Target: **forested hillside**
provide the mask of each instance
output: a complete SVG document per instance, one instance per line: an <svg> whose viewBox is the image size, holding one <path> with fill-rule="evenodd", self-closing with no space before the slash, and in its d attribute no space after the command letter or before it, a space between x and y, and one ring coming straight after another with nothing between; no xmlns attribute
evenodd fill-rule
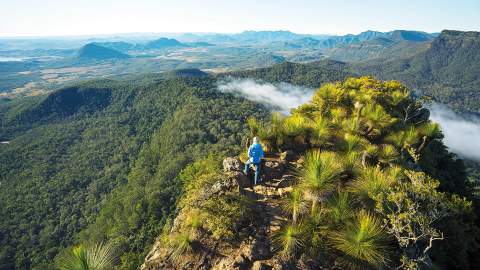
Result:
<svg viewBox="0 0 480 270"><path fill-rule="evenodd" d="M378 61L366 62L358 66L358 72L365 74L372 74L384 79L395 79L400 80L416 90L420 90L422 94L429 95L442 102L456 109L468 110L476 112L480 112L478 89L480 89L480 76L478 71L480 70L480 32L466 32L445 30L437 37L433 40L428 49L420 52L410 57L398 60L383 59Z"/></svg>
<svg viewBox="0 0 480 270"><path fill-rule="evenodd" d="M344 79L355 74L350 65L343 62L330 60L323 60L321 61L305 64L286 62L269 67L228 73L219 76L230 76L242 78L253 78L271 82L286 82L296 85L300 85L313 88L319 87L322 83L340 80Z"/></svg>
<svg viewBox="0 0 480 270"><path fill-rule="evenodd" d="M122 263L126 269L134 269L143 258L143 253L158 233L164 221L175 207L176 195L180 191L177 175L184 165L210 153L227 153L238 148L245 130L245 118L254 115L261 118L265 115L265 110L251 102L216 92L214 79L208 77L200 79L170 76L167 80L154 75L130 81L93 81L58 90L48 96L11 102L1 107L2 131L0 138L9 140L9 144L0 144L0 269L52 269L52 262L59 251L75 242L85 240L110 240L121 246L126 255L122 256Z"/></svg>
<svg viewBox="0 0 480 270"><path fill-rule="evenodd" d="M0 254L1 269L48 269L56 255L69 245L86 240L99 242L109 240L121 247L121 269L135 269L143 259L144 253L160 230L164 221L175 210L176 196L182 191L177 174L185 165L210 153L230 153L236 151L246 131L245 120L248 116L264 117L267 111L257 104L216 91L216 78L198 70L190 69L158 75L147 75L123 81L113 80L99 80L79 84L56 91L47 96L15 100L1 105L2 130L0 138L9 140L9 144L0 144L1 162L1 213L5 218L0 222L2 247ZM327 81L340 80L352 74L343 70L343 63L320 62L312 70L307 66L287 63L268 69L239 72L233 75L276 81L282 80L294 83L307 82L314 88Z"/></svg>

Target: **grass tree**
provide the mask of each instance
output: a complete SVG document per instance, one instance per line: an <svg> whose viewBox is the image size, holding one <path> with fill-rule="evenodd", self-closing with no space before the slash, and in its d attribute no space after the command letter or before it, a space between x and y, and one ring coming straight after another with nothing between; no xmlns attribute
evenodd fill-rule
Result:
<svg viewBox="0 0 480 270"><path fill-rule="evenodd" d="M304 237L304 232L302 224L289 224L282 226L282 228L275 232L273 236L273 247L274 251L279 253L283 258L287 260L291 259L304 247L306 243Z"/></svg>
<svg viewBox="0 0 480 270"><path fill-rule="evenodd" d="M418 132L422 137L422 141L420 145L417 149L417 152L420 152L427 144L429 140L440 139L443 137L440 127L437 123L431 122L427 122L418 128Z"/></svg>
<svg viewBox="0 0 480 270"><path fill-rule="evenodd" d="M351 117L351 118L344 119L341 124L342 129L347 132L354 134L363 135L363 126L362 122L359 118L355 117Z"/></svg>
<svg viewBox="0 0 480 270"><path fill-rule="evenodd" d="M334 224L340 224L345 222L349 220L354 212L354 210L352 206L352 202L348 192L338 191L338 193L329 200L326 205L326 210L329 221Z"/></svg>
<svg viewBox="0 0 480 270"><path fill-rule="evenodd" d="M63 270L106 270L113 269L117 259L116 249L112 245L108 244L95 244L93 245L82 245L75 247L72 249L58 260L58 269Z"/></svg>
<svg viewBox="0 0 480 270"><path fill-rule="evenodd" d="M317 106L317 107L322 114L328 113L334 105L342 105L346 104L348 100L348 96L346 92L342 88L335 84L329 83L322 86L314 95L312 99L312 103Z"/></svg>
<svg viewBox="0 0 480 270"><path fill-rule="evenodd" d="M363 211L361 211L352 222L347 223L345 227L338 231L331 233L329 238L334 247L345 255L346 267L353 269L364 268L379 268L385 263L388 252L387 240L387 236L384 230L381 220L373 215Z"/></svg>
<svg viewBox="0 0 480 270"><path fill-rule="evenodd" d="M319 116L318 116L312 121L311 128L311 141L313 145L319 146L321 147L330 144L331 136L332 134L331 121L325 117Z"/></svg>
<svg viewBox="0 0 480 270"><path fill-rule="evenodd" d="M345 154L342 157L342 161L345 173L346 179L349 179L357 176L361 167L361 153L353 151Z"/></svg>
<svg viewBox="0 0 480 270"><path fill-rule="evenodd" d="M385 128L394 123L395 119L390 116L381 105L369 103L361 111L362 118L363 118L367 127L366 135L379 135L383 130Z"/></svg>
<svg viewBox="0 0 480 270"><path fill-rule="evenodd" d="M399 158L399 154L397 150L393 145L388 144L384 144L380 147L378 159L380 163L387 164L391 164L395 162Z"/></svg>
<svg viewBox="0 0 480 270"><path fill-rule="evenodd" d="M355 151L358 152L364 149L368 146L369 142L364 138L361 136L349 133L345 133L344 138L344 151L348 154Z"/></svg>
<svg viewBox="0 0 480 270"><path fill-rule="evenodd" d="M367 167L363 169L359 177L353 181L350 185L350 191L358 195L360 199L368 201L369 198L373 198L377 195L384 191L389 189L395 182L393 178L389 175L383 172L379 165L374 167Z"/></svg>
<svg viewBox="0 0 480 270"><path fill-rule="evenodd" d="M304 211L307 205L306 204L303 198L303 193L298 189L294 189L285 199L283 204L283 208L287 213L291 214L293 224L297 224L298 218L302 211Z"/></svg>
<svg viewBox="0 0 480 270"><path fill-rule="evenodd" d="M406 100L407 100L410 95L409 91L407 91L404 89L399 89L401 90L395 90L391 92L390 97L390 101L393 106L397 106L402 102ZM401 88L401 86L397 86L399 87Z"/></svg>
<svg viewBox="0 0 480 270"><path fill-rule="evenodd" d="M300 187L303 191L306 199L311 201L311 209L312 213L316 210L316 203L324 201L326 194L334 189L336 185L344 174L344 170L343 165L339 156L332 152L322 152L317 150L307 153L304 167L302 171Z"/></svg>
<svg viewBox="0 0 480 270"><path fill-rule="evenodd" d="M308 118L306 118L299 114L295 114L285 119L283 123L283 130L285 133L285 135L293 137L305 134L309 128L309 122Z"/></svg>

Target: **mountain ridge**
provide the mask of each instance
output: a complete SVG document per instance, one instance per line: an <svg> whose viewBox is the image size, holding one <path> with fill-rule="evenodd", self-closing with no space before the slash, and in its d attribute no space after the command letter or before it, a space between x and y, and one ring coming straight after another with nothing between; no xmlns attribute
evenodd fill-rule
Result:
<svg viewBox="0 0 480 270"><path fill-rule="evenodd" d="M77 56L81 59L95 59L99 60L114 59L124 59L129 57L128 55L114 49L104 47L96 43L88 43L78 50Z"/></svg>

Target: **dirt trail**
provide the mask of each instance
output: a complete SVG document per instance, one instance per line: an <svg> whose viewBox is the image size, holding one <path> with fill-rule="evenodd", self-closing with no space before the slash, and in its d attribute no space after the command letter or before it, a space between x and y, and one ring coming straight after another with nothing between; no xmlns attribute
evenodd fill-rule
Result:
<svg viewBox="0 0 480 270"><path fill-rule="evenodd" d="M275 255L273 241L275 232L280 229L281 225L288 220L286 215L282 208L282 200L292 189L295 178L292 174L293 168L298 167L297 163L284 161L277 157L270 157L266 159L267 164L263 167L268 170L263 175L263 181L253 187L248 187L244 189L244 193L249 197L255 201L256 215L257 219L254 226L253 254L257 254L257 256L252 256L254 266L250 269L273 269L278 263L278 258L273 257ZM261 245L259 248L255 245Z"/></svg>

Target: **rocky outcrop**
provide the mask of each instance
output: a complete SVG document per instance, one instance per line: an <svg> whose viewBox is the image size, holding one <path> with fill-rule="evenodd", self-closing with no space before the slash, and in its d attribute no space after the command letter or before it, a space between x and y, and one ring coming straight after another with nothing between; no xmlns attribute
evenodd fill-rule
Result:
<svg viewBox="0 0 480 270"><path fill-rule="evenodd" d="M244 175L242 171L244 164L236 157L226 158L223 162L223 178L200 191L200 198L206 199L212 196L219 196L227 192L239 192L253 200L254 217L249 224L240 224L238 230L238 237L232 241L214 241L209 232L201 231L192 247L192 251L185 254L175 261L171 261L167 247L162 246L162 241L157 240L141 268L143 270L176 269L249 269L263 270L276 269L319 269L309 267L313 263L300 260L294 265L286 264L274 251L272 243L273 235L287 219L286 215L282 210L281 205L282 197L287 196L296 180L291 169L300 166L297 162L298 158L292 153L285 153L279 158L267 158L262 167L262 183L253 187L250 178ZM175 230L179 223L186 218L184 208L178 213L171 230Z"/></svg>
<svg viewBox="0 0 480 270"><path fill-rule="evenodd" d="M223 168L224 172L239 171L241 171L243 168L243 164L238 157L228 157L223 160Z"/></svg>

